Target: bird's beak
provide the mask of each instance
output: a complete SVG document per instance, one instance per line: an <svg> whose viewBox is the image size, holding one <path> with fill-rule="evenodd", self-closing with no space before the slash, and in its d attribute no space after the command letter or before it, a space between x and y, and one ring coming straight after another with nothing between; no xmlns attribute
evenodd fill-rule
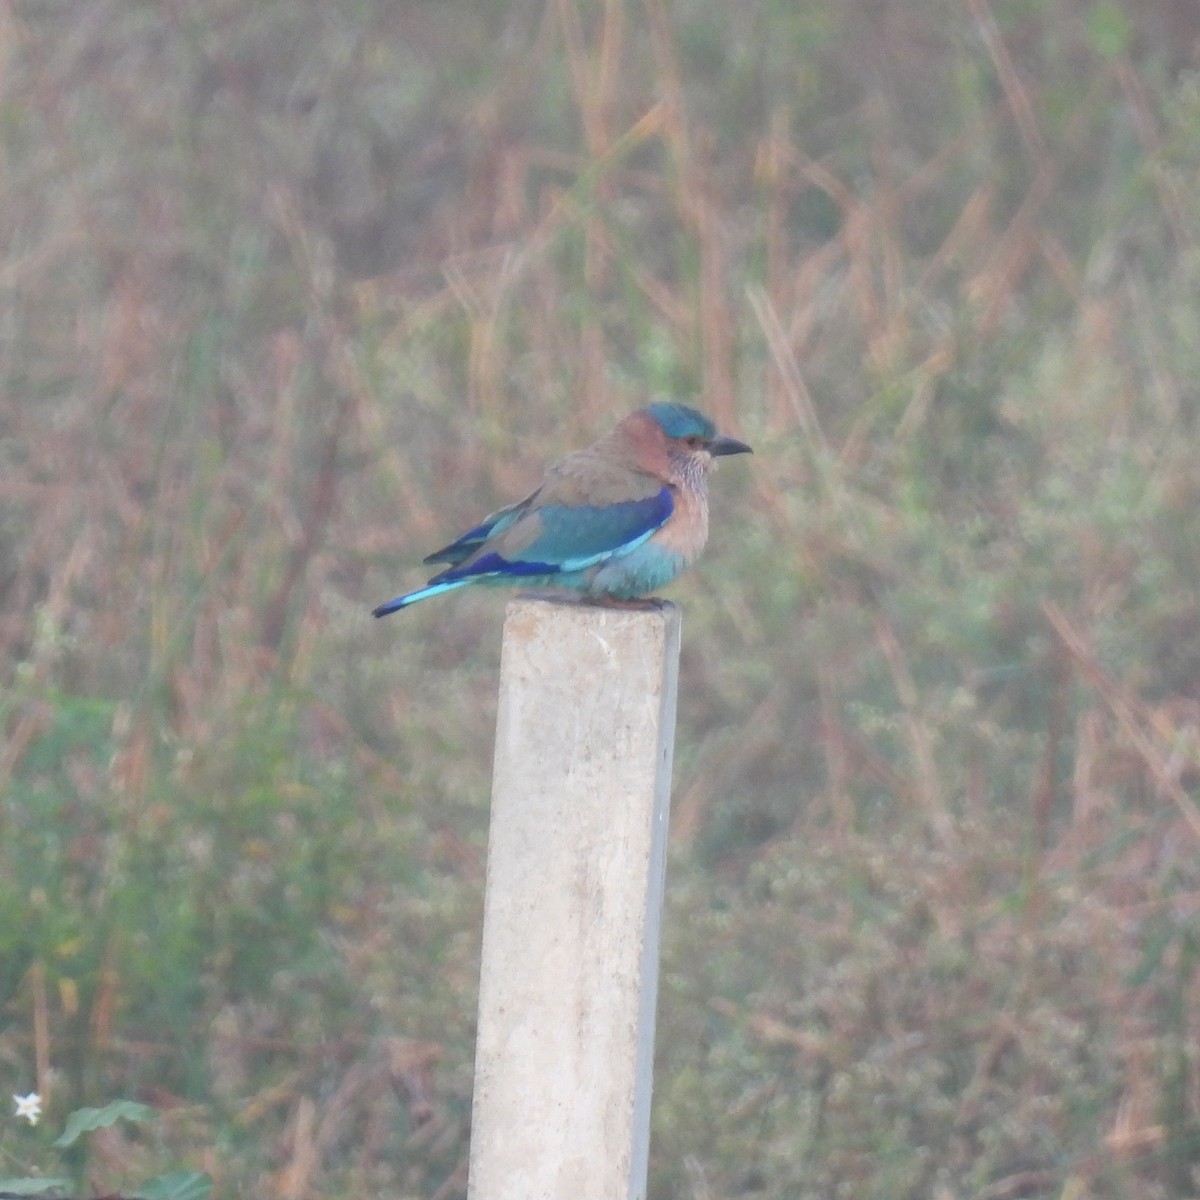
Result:
<svg viewBox="0 0 1200 1200"><path fill-rule="evenodd" d="M718 435L709 442L707 448L710 454L714 457L726 456L744 453L752 453L752 448L748 445L733 438L722 435Z"/></svg>

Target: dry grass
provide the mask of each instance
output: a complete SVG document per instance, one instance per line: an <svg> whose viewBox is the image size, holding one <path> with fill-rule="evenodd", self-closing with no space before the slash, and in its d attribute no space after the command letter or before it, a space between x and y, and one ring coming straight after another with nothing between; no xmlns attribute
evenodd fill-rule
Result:
<svg viewBox="0 0 1200 1200"><path fill-rule="evenodd" d="M1200 1155L1200 1076L1196 1075L1200 736L1196 419L1200 89L1191 73L1199 27L1185 4L1067 6L1050 14L984 1L813 6L613 0L438 4L136 6L98 0L84 20L69 6L0 4L0 912L0 1087L49 1097L48 1127L74 1106L134 1094L163 1113L156 1139L96 1146L82 1169L97 1188L121 1188L148 1163L208 1169L223 1195L462 1195L498 614L493 598L464 596L375 625L365 615L439 538L528 485L540 466L648 396L693 397L757 449L751 473L721 475L711 553L679 593L688 611L652 1184L655 1197L1163 1197L1193 1194ZM0 1144L17 1174L49 1148L5 1121Z"/></svg>

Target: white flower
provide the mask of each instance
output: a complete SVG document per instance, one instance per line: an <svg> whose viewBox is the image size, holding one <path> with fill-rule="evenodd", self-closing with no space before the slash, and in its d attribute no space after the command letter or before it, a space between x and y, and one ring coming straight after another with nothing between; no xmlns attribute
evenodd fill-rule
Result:
<svg viewBox="0 0 1200 1200"><path fill-rule="evenodd" d="M13 1099L16 1105L16 1117L24 1117L32 1125L37 1125L40 1118L42 1106L41 1098L38 1093L34 1092L24 1096L13 1095Z"/></svg>

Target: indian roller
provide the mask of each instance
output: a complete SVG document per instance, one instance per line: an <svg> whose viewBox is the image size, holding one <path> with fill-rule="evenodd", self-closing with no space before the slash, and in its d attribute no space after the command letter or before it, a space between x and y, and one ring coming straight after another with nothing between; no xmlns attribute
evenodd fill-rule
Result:
<svg viewBox="0 0 1200 1200"><path fill-rule="evenodd" d="M719 434L709 418L685 404L660 402L645 407L622 419L610 433L549 467L540 486L525 498L485 517L479 524L423 561L449 564L423 587L374 608L373 616L381 617L425 599L469 585L522 585L573 592L588 600L627 602L653 593L693 563L702 551L708 536L707 478L719 457L752 452L746 443Z"/></svg>

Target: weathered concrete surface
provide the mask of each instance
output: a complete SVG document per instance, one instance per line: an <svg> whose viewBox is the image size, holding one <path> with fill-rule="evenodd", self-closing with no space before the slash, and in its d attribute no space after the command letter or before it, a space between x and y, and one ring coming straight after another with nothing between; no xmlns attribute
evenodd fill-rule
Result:
<svg viewBox="0 0 1200 1200"><path fill-rule="evenodd" d="M641 1200L645 1196L656 991L680 634L680 612L670 604L651 612L517 599L508 605L503 643L486 890L469 1185L471 1200Z"/></svg>

